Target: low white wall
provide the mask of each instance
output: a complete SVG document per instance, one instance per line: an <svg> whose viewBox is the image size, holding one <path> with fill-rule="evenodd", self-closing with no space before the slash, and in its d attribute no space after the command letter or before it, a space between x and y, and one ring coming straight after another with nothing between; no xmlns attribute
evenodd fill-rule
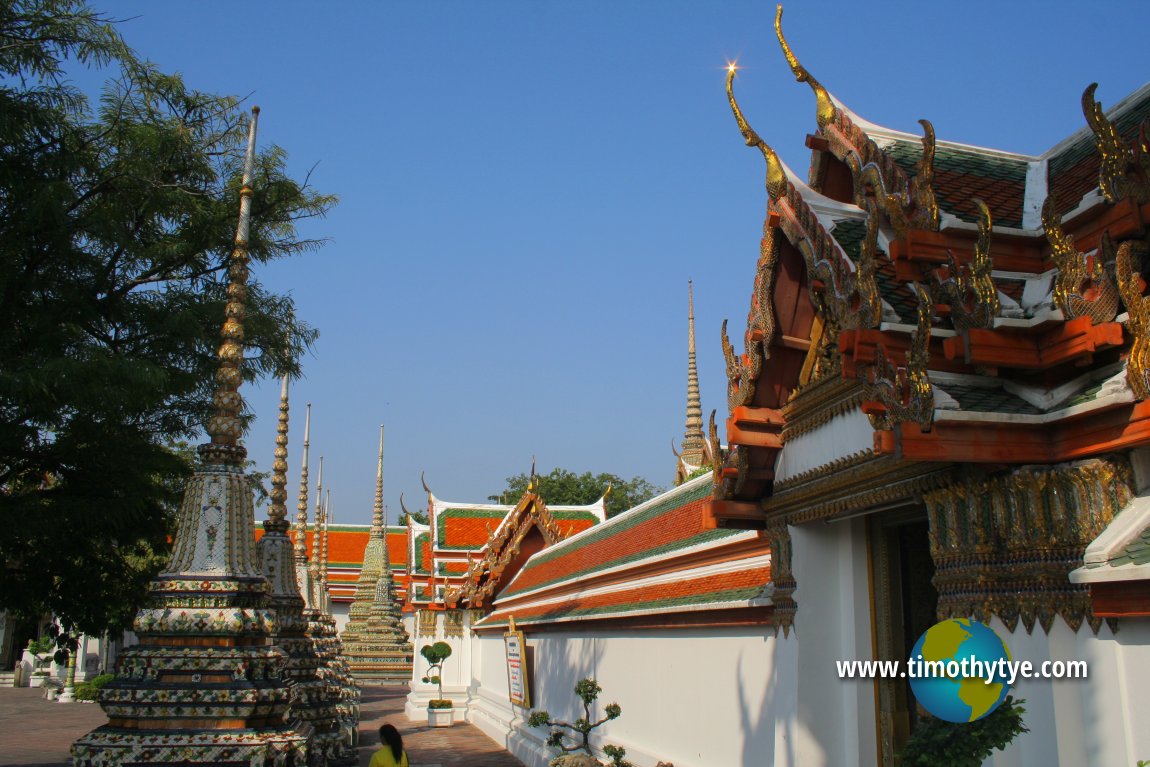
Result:
<svg viewBox="0 0 1150 767"><path fill-rule="evenodd" d="M553 717L572 721L582 715L582 708L573 691L578 679L594 676L604 689L592 714L599 717L607 703L618 702L623 715L595 730L594 745L611 743L627 749L627 759L640 767L653 767L659 760L673 762L677 767L758 764L769 758L774 737L773 694L768 684L773 674L774 636L767 627L701 628L634 631L627 635L602 632L548 633L527 637L534 654L533 707L547 709ZM555 752L543 746L546 729L528 730L524 722L528 711L512 706L507 699L507 669L502 635L488 635L476 640L476 677L469 719L531 767L543 767Z"/></svg>
<svg viewBox="0 0 1150 767"><path fill-rule="evenodd" d="M422 647L441 641L446 642L452 647L452 654L443 664L441 673L443 697L454 702L456 721L464 719L467 715L471 696L469 691L473 682L472 665L473 643L470 639L469 615L465 612L463 637L447 637L444 633L444 615L437 615L436 636L415 636L416 617L404 618L413 646L413 673L411 689L405 704L405 712L408 717L421 721L427 721L427 702L439 696L438 685L421 682L428 672L429 664L421 654Z"/></svg>
<svg viewBox="0 0 1150 767"><path fill-rule="evenodd" d="M1143 619L1120 620L1117 635L1105 624L1096 636L1086 624L1074 633L1061 618L1057 618L1048 636L1038 625L1030 635L1021 624L1011 633L997 618L990 623L1006 643L1014 660L1030 660L1036 667L1044 661L1087 661L1089 673L1088 679L1019 679L1011 694L1026 701L1024 723L1031 731L1021 735L1005 750L985 762L992 767L1075 767L1086 764L1131 766L1150 758L1150 731L1146 714L1150 709L1150 621Z"/></svg>
<svg viewBox="0 0 1150 767"><path fill-rule="evenodd" d="M874 764L877 759L874 681L839 679L836 660L868 660L873 658L865 520L857 519L826 524L817 523L791 528L793 568L797 586L794 597L798 606L794 628L786 642L781 641L774 690L777 735L772 758L747 764L772 764L776 767L848 767Z"/></svg>

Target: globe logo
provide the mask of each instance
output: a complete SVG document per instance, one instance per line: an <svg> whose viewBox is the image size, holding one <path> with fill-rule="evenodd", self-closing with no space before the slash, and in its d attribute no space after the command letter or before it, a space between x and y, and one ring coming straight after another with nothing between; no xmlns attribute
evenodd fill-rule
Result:
<svg viewBox="0 0 1150 767"><path fill-rule="evenodd" d="M1003 703L1010 689L1008 668L1011 658L1008 648L995 631L979 621L964 619L949 619L932 626L916 642L908 662L908 676L912 691L920 704L933 716L951 722L973 722L991 713Z"/></svg>

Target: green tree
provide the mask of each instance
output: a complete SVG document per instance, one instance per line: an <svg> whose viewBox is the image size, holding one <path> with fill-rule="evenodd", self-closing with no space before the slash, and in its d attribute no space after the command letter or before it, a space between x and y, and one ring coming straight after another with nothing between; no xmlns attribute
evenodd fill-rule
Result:
<svg viewBox="0 0 1150 767"><path fill-rule="evenodd" d="M558 467L546 475L536 476L539 494L547 504L562 505L583 505L595 502L611 487L611 492L606 501L606 516L610 517L635 506L664 491L641 477L635 477L628 481L608 472L594 475L590 472L579 474ZM503 504L515 504L527 489L531 478L527 473L506 478L507 488L497 495L488 496L488 500Z"/></svg>
<svg viewBox="0 0 1150 767"><path fill-rule="evenodd" d="M198 440L209 410L226 286L225 266L234 235L248 111L235 98L201 92L137 59L110 22L78 0L0 0L0 328L0 547L0 606L30 620L52 611L70 632L96 633L128 624L167 551L173 512L191 463L179 440ZM250 255L257 264L313 249L322 243L297 236L297 221L324 214L336 200L286 175L284 151L273 145L259 153L255 173ZM274 373L298 374L298 358L317 338L316 331L296 318L291 297L270 292L252 280L246 319L246 377L251 380ZM103 66L109 78L95 105L67 81L67 66Z"/></svg>

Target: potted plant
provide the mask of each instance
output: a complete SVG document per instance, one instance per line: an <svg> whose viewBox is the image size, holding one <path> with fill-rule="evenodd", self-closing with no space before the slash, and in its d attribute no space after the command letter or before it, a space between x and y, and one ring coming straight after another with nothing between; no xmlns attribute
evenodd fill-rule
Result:
<svg viewBox="0 0 1150 767"><path fill-rule="evenodd" d="M28 653L32 655L34 663L34 668L29 683L29 687L42 687L50 677L50 672L44 667L53 657L55 642L48 637L35 640L30 640L27 649Z"/></svg>
<svg viewBox="0 0 1150 767"><path fill-rule="evenodd" d="M428 721L430 727L445 727L453 725L454 709L452 701L444 698L442 687L442 664L452 653L452 648L448 643L441 641L430 645L425 645L421 650L421 654L429 663L428 674L421 679L425 683L437 684L438 688L438 698L430 700L428 704Z"/></svg>
<svg viewBox="0 0 1150 767"><path fill-rule="evenodd" d="M552 767L577 767L583 764L601 764L594 757L590 740L592 730L621 716L621 707L616 703L608 704L604 710L606 715L593 722L592 708L602 689L594 678L583 678L574 687L575 694L582 702L584 714L573 723L554 719L547 710L533 710L527 719L530 727L550 727L547 745L560 749L560 756L551 762ZM601 750L610 760L609 767L635 767L625 759L626 751L623 747L607 744ZM573 742L566 743L567 738Z"/></svg>
<svg viewBox="0 0 1150 767"><path fill-rule="evenodd" d="M29 641L27 651L32 655L34 666L29 686L40 687L50 678L50 670L46 667L54 657L55 643L51 638L45 637Z"/></svg>

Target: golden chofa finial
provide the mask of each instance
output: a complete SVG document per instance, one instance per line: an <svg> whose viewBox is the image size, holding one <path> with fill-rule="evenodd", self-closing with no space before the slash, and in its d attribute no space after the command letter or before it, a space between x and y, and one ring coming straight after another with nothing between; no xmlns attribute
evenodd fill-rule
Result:
<svg viewBox="0 0 1150 767"><path fill-rule="evenodd" d="M769 196L773 200L778 198L785 194L787 186L786 174L782 163L772 148L763 141L746 120L733 94L733 82L738 69L737 64L732 62L727 66L726 90L729 102L740 130L745 140L747 146L759 148L767 162L767 177L766 184Z"/></svg>
<svg viewBox="0 0 1150 767"><path fill-rule="evenodd" d="M778 3L774 23L776 34L788 64L797 81L807 83L815 93L817 105L816 118L818 125L821 129L833 121L835 113L835 107L828 92L800 63L793 53L782 31L781 21L783 12L783 5Z"/></svg>
<svg viewBox="0 0 1150 767"><path fill-rule="evenodd" d="M242 432L241 414L243 403L239 390L242 379L245 304L247 297L248 265L248 240L250 227L252 200L252 183L259 108L253 107L249 130L240 194L240 214L228 271L227 301L225 310L226 318L221 332L222 342L218 352L219 366L216 375L217 388L213 403L214 412L207 425L207 431L211 438L210 444L201 447L200 452L206 463L242 466L247 452L238 442Z"/></svg>

